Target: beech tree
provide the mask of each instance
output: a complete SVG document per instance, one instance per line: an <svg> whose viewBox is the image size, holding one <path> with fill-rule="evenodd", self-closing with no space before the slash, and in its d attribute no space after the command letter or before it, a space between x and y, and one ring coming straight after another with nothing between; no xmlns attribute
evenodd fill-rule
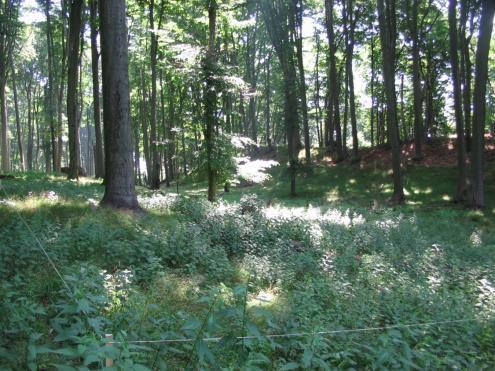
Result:
<svg viewBox="0 0 495 371"><path fill-rule="evenodd" d="M127 31L125 2L121 0L105 0L99 2L100 25L102 68L103 108L105 149L105 192L101 203L112 207L132 209L138 208L133 167L130 116L130 108Z"/></svg>

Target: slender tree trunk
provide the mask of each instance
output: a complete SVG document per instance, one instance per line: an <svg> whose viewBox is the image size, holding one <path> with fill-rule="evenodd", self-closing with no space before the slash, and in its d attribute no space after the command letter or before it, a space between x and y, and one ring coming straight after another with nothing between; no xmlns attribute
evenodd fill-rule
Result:
<svg viewBox="0 0 495 371"><path fill-rule="evenodd" d="M69 170L68 179L78 179L79 175L80 159L80 144L79 135L80 123L78 119L78 101L77 97L78 75L78 66L80 42L80 38L82 26L82 22L81 18L82 14L83 0L73 0L70 7L69 30L68 59L68 74L67 97L67 114L69 130Z"/></svg>
<svg viewBox="0 0 495 371"><path fill-rule="evenodd" d="M157 139L156 116L156 102L157 88L156 83L157 75L156 71L158 39L154 27L154 0L151 0L149 6L149 18L151 33L151 46L150 50L151 72L151 97L150 101L151 121L150 145L151 149L151 174L149 174L149 185L151 189L159 189L160 185L160 163L158 154Z"/></svg>
<svg viewBox="0 0 495 371"><path fill-rule="evenodd" d="M420 68L421 62L418 31L418 9L420 4L420 0L413 0L412 7L412 16L410 22L410 29L412 41L412 72L413 94L414 126L414 135L415 151L414 160L419 161L423 158L422 151L422 143L424 139L422 117L422 97L420 75Z"/></svg>
<svg viewBox="0 0 495 371"><path fill-rule="evenodd" d="M266 70L265 77L266 75L265 88L265 109L266 131L266 143L268 148L272 148L271 131L270 122L271 114L270 110L271 98L271 71L270 67L271 59L271 52L266 63Z"/></svg>
<svg viewBox="0 0 495 371"><path fill-rule="evenodd" d="M457 164L458 169L457 190L455 196L455 202L462 202L466 200L467 183L466 178L465 143L461 101L461 91L459 69L457 38L458 35L457 30L456 6L457 0L450 0L449 4L448 13L450 44L450 57L451 63L454 98L454 103L457 139Z"/></svg>
<svg viewBox="0 0 495 371"><path fill-rule="evenodd" d="M318 32L315 33L316 43L316 49L315 72L315 94L314 98L316 113L316 121L318 137L318 144L321 149L323 146L323 129L321 123L321 119L320 96L320 84L319 67L320 55L321 43L320 38Z"/></svg>
<svg viewBox="0 0 495 371"><path fill-rule="evenodd" d="M61 5L62 15L61 13L62 23L61 32L62 54L61 69L59 72L60 77L59 82L59 86L57 108L57 157L56 155L57 166L56 168L59 173L60 171L62 162L63 148L63 103L65 83L67 56L66 29L67 0L61 0Z"/></svg>
<svg viewBox="0 0 495 371"><path fill-rule="evenodd" d="M394 0L378 0L378 10L380 29L380 33L382 48L383 80L384 78L385 91L387 102L387 122L389 139L392 149L392 158L394 185L394 191L392 200L396 203L404 203L404 196L401 169L401 156L397 120L395 84L396 23L395 6Z"/></svg>
<svg viewBox="0 0 495 371"><path fill-rule="evenodd" d="M474 208L480 208L485 207L483 170L484 164L483 160L486 107L486 87L488 79L488 60L495 8L495 2L492 0L482 0L481 20L480 22L475 65L475 82L473 96L473 110L471 164L472 175L471 184L471 195L470 206Z"/></svg>
<svg viewBox="0 0 495 371"><path fill-rule="evenodd" d="M2 171L7 172L10 170L10 157L9 150L10 148L8 139L9 135L8 124L7 108L6 95L6 82L4 78L0 76L0 105L1 127L1 151L2 165L1 167ZM6 67L0 66L0 74L3 74L2 69ZM2 63L1 58L0 59L0 63Z"/></svg>
<svg viewBox="0 0 495 371"><path fill-rule="evenodd" d="M32 93L32 86L33 82L32 71L30 71L29 82L26 84L25 89L27 101L27 115L28 113L27 120L28 132L27 145L26 160L27 170L29 171L33 170L33 134L34 136L33 129L33 116Z"/></svg>
<svg viewBox="0 0 495 371"><path fill-rule="evenodd" d="M337 153L336 160L338 162L342 161L344 157L342 143L342 138L340 120L339 98L340 96L340 85L337 77L336 54L336 46L334 30L334 17L333 12L334 4L334 0L325 0L326 25L329 45L329 59L330 63L329 70L329 86L326 88L330 90L328 106L333 108L327 110L327 119L332 121L329 126L330 134L330 141L333 142L333 130L335 130L336 137L335 140L335 148ZM333 143L330 143L330 149L333 150Z"/></svg>
<svg viewBox="0 0 495 371"><path fill-rule="evenodd" d="M51 10L51 0L46 0L45 3L46 29L47 48L48 60L48 103L47 107L50 126L51 149L53 164L53 170L57 173L61 172L57 160L58 156L57 151L58 150L56 136L54 116L55 107L54 106L54 88L53 55L54 50L52 30L50 8Z"/></svg>
<svg viewBox="0 0 495 371"><path fill-rule="evenodd" d="M461 60L461 79L463 98L464 122L466 146L466 151L470 153L471 145L471 100L472 64L470 54L469 46L473 32L468 37L466 34L466 29L468 25L468 16L469 8L467 0L462 0L461 3L460 28L460 38ZM470 20L471 30L473 27L473 15Z"/></svg>
<svg viewBox="0 0 495 371"><path fill-rule="evenodd" d="M305 156L306 164L311 165L311 142L309 128L307 94L303 57L302 31L303 25L303 0L294 0L293 5L294 8L295 26L294 34L296 35L295 41L296 47L296 52L299 76L299 82L301 103L303 123L304 136Z"/></svg>
<svg viewBox="0 0 495 371"><path fill-rule="evenodd" d="M19 155L20 169L22 171L24 171L26 167L25 165L23 145L21 125L20 114L19 110L18 97L16 79L15 71L12 69L12 84L14 97L15 115L16 123L17 139Z"/></svg>
<svg viewBox="0 0 495 371"><path fill-rule="evenodd" d="M354 47L355 41L355 27L357 20L357 12L354 11L354 5L353 0L348 0L347 15L349 27L349 38L346 50L347 57L346 58L348 82L350 105L350 110L351 126L353 147L352 152L351 161L355 163L360 161L359 152L358 132L357 127L356 107L354 85L353 62Z"/></svg>
<svg viewBox="0 0 495 371"><path fill-rule="evenodd" d="M208 200L213 203L216 199L216 183L217 171L213 164L214 158L215 134L216 120L215 116L217 96L214 78L214 74L216 62L216 53L215 49L216 39L216 30L217 4L216 0L209 0L208 8L209 22L209 33L208 48L206 58L204 62L204 71L206 79L205 95L205 120L206 124L205 131L205 135L207 162L208 190Z"/></svg>
<svg viewBox="0 0 495 371"><path fill-rule="evenodd" d="M132 209L138 208L133 170L130 113L130 104L128 66L127 32L125 2L121 0L105 0L99 2L102 66L103 107L106 173L105 182L105 193L101 204L113 207Z"/></svg>
<svg viewBox="0 0 495 371"><path fill-rule="evenodd" d="M374 139L374 120L375 114L374 116L375 100L376 100L375 95L375 55L374 36L372 36L371 41L371 80L370 85L371 93L371 97L370 120L370 135L371 145L373 148L375 144Z"/></svg>
<svg viewBox="0 0 495 371"><path fill-rule="evenodd" d="M97 21L97 14L98 0L90 0L90 10L91 42L92 77L93 83L93 112L95 131L95 178L104 178L105 174L103 150L103 144L101 130L101 117L100 100L99 77L99 57L97 41L98 36Z"/></svg>

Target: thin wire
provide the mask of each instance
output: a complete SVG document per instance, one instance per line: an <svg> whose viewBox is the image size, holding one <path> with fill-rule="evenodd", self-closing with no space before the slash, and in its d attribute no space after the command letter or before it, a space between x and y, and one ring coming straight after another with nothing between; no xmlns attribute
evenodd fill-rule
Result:
<svg viewBox="0 0 495 371"><path fill-rule="evenodd" d="M263 338L277 338L300 337L320 335L327 335L347 333L367 332L400 328L422 327L427 326L452 324L478 321L478 319L462 319L460 320L448 320L422 323L408 324L399 324L384 326L353 329L347 329L326 331L314 332L304 332L281 334L272 334L257 336L244 336L236 337L237 340L245 340ZM107 344L132 344L155 343L185 343L197 341L197 338L188 338L184 339L169 339L147 340L121 341L117 341L107 342ZM222 340L222 337L210 337L201 339L203 342L218 342Z"/></svg>
<svg viewBox="0 0 495 371"><path fill-rule="evenodd" d="M26 228L30 233L36 242L39 248L43 253L45 255L51 266L65 286L71 295L73 295L72 291L66 281L61 274L43 246L40 240L23 217L18 210L14 207L13 209ZM1 179L0 182L0 188L3 192L7 200L9 196L4 188Z"/></svg>

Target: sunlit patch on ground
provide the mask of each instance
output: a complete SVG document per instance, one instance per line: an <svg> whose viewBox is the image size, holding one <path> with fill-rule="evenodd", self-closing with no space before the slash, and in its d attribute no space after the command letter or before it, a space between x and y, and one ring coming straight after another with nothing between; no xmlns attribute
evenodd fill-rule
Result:
<svg viewBox="0 0 495 371"><path fill-rule="evenodd" d="M263 289L258 292L250 297L248 301L248 307L258 306L267 306L271 305L275 303L278 296L276 290L267 289Z"/></svg>
<svg viewBox="0 0 495 371"><path fill-rule="evenodd" d="M348 227L352 225L362 224L366 221L363 216L348 209L343 212L336 209L328 209L323 211L321 207L314 207L310 205L307 207L286 207L276 205L278 206L272 206L264 209L264 214L267 219L299 219L310 222L317 222L341 225Z"/></svg>
<svg viewBox="0 0 495 371"><path fill-rule="evenodd" d="M253 184L260 184L270 179L271 175L267 173L267 170L275 166L279 166L279 162L272 160L264 160L260 159L252 160L248 157L239 157L235 158L237 165L237 176L241 179Z"/></svg>

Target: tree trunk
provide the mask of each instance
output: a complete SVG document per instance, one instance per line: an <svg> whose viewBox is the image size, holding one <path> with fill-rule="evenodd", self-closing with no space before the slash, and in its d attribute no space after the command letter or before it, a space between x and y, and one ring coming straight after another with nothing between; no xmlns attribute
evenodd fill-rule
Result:
<svg viewBox="0 0 495 371"><path fill-rule="evenodd" d="M474 15L471 16L470 20L471 32L469 36L466 35L466 30L468 23L469 3L465 0L461 0L460 31L461 66L461 81L463 97L464 122L466 146L466 151L470 153L471 145L471 99L472 65L469 47L471 40L474 26L473 21Z"/></svg>
<svg viewBox="0 0 495 371"><path fill-rule="evenodd" d="M1 157L2 161L1 168L2 171L6 172L10 171L10 157L9 150L10 148L8 139L9 135L8 124L7 108L6 95L6 82L4 78L0 75L0 105L1 127ZM0 65L0 74L5 75L1 70L6 67ZM1 64L1 57L0 62Z"/></svg>
<svg viewBox="0 0 495 371"><path fill-rule="evenodd" d="M392 149L392 158L394 185L394 191L392 201L396 203L404 203L404 196L401 169L401 156L399 138L398 133L395 84L395 78L396 32L395 0L378 0L378 11L382 52L383 75L387 105L387 123L389 139Z"/></svg>
<svg viewBox="0 0 495 371"><path fill-rule="evenodd" d="M450 55L454 98L454 102L457 142L457 165L458 169L457 190L454 198L456 202L462 202L466 200L467 183L466 179L465 146L464 130L463 123L461 101L461 92L457 40L458 32L457 34L456 0L450 0L449 5L448 12L450 47Z"/></svg>
<svg viewBox="0 0 495 371"><path fill-rule="evenodd" d="M333 142L333 130L335 130L335 148L337 153L336 162L341 162L344 158L342 143L342 135L341 131L339 106L340 90L340 84L337 77L336 54L336 44L334 30L334 15L333 17L334 0L325 0L326 25L329 45L329 59L330 63L329 70L329 84L326 88L330 91L327 112L327 119L331 122L329 126L330 134L330 141ZM330 149L333 150L333 143L330 143Z"/></svg>
<svg viewBox="0 0 495 371"><path fill-rule="evenodd" d="M296 36L295 40L296 48L296 52L299 76L299 82L301 103L303 122L304 138L305 154L306 164L311 165L311 144L309 128L308 115L307 92L307 88L305 79L305 75L303 57L302 31L303 25L303 0L294 0L293 9L294 7L295 27L294 33Z"/></svg>
<svg viewBox="0 0 495 371"><path fill-rule="evenodd" d="M14 69L12 71L12 84L14 97L15 115L16 123L17 139L19 155L20 170L23 171L25 170L24 152L23 147L22 132L21 127L19 107L18 100L17 86L16 81L16 77Z"/></svg>
<svg viewBox="0 0 495 371"><path fill-rule="evenodd" d="M102 68L103 106L106 175L105 180L105 193L102 201L103 205L120 208L134 209L138 208L133 170L130 113L129 78L128 73L128 50L125 2L120 0L105 0L99 2Z"/></svg>
<svg viewBox="0 0 495 371"><path fill-rule="evenodd" d="M149 20L151 32L150 34L151 40L150 54L151 72L151 92L150 107L151 115L150 126L151 132L150 131L151 164L151 174L149 174L149 185L151 189L159 189L160 185L160 163L158 153L157 141L156 114L156 102L157 88L156 83L157 75L156 71L158 39L154 27L154 0L151 0L149 6Z"/></svg>
<svg viewBox="0 0 495 371"><path fill-rule="evenodd" d="M413 94L414 127L414 135L415 151L414 160L419 161L423 158L422 151L422 143L424 139L422 117L422 97L420 75L420 65L421 65L418 30L418 11L420 0L413 0L412 7L412 17L410 21L410 28L412 43L412 72Z"/></svg>
<svg viewBox="0 0 495 371"><path fill-rule="evenodd" d="M51 149L53 165L53 170L57 173L61 172L57 160L58 156L58 150L57 146L55 125L54 116L54 88L53 55L54 50L52 30L50 10L51 8L51 0L46 0L45 5L46 27L47 50L48 58L48 101L47 110L50 126Z"/></svg>
<svg viewBox="0 0 495 371"><path fill-rule="evenodd" d="M216 0L209 0L208 8L209 24L209 31L208 48L206 58L204 62L204 71L206 80L205 93L205 120L206 124L205 131L205 135L207 162L208 190L208 200L213 203L216 199L216 185L217 171L213 164L214 160L214 156L216 117L215 117L217 98L214 73L215 73L216 57L215 45L216 41L216 30L217 4Z"/></svg>
<svg viewBox="0 0 495 371"><path fill-rule="evenodd" d="M355 12L353 0L348 0L347 13L349 28L349 38L346 50L346 67L348 79L350 106L350 110L351 126L353 147L352 152L351 161L355 163L360 161L359 154L358 132L357 127L356 107L354 85L353 62L354 47L355 41L355 27L357 20L357 12Z"/></svg>
<svg viewBox="0 0 495 371"><path fill-rule="evenodd" d="M283 74L284 98L284 108L285 130L288 146L289 173L290 179L290 192L292 196L296 196L296 177L298 157L298 146L299 141L298 118L297 83L296 69L294 56L294 52L290 38L290 30L288 26L290 14L287 4L282 1L275 4L263 1L261 6L265 22L271 42L277 54Z"/></svg>
<svg viewBox="0 0 495 371"><path fill-rule="evenodd" d="M93 90L93 112L95 131L95 178L104 178L105 172L103 150L103 145L101 129L100 89L99 88L99 57L97 41L98 34L97 23L97 14L98 0L90 0L90 9L91 43L92 70Z"/></svg>
<svg viewBox="0 0 495 371"><path fill-rule="evenodd" d="M472 134L471 167L472 171L471 194L470 206L474 208L482 208L485 204L484 195L483 162L486 103L485 97L486 95L486 87L488 79L488 61L491 37L493 26L493 21L495 10L495 2L492 0L482 0L481 20L480 22L475 65L475 80L473 96L473 111Z"/></svg>
<svg viewBox="0 0 495 371"><path fill-rule="evenodd" d="M78 119L78 101L77 97L78 75L78 66L80 42L80 38L82 26L82 22L81 18L82 14L83 0L73 0L70 7L68 51L68 74L67 97L67 114L69 130L69 170L68 179L78 179L79 175L80 159L80 145L79 134L80 122Z"/></svg>

